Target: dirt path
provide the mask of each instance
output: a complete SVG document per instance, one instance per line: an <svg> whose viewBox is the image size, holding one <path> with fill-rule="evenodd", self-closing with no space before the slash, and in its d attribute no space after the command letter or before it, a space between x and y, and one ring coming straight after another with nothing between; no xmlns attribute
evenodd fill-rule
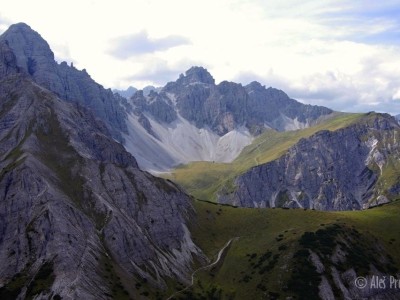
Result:
<svg viewBox="0 0 400 300"><path fill-rule="evenodd" d="M178 294L183 292L193 286L194 282L194 278L197 272L207 269L217 264L220 260L226 248L230 245L232 241L238 239L238 237L233 237L235 238L231 238L218 253L216 260L210 264L209 264L205 266L201 267L193 272L191 276L191 284L186 287L183 289L176 292L166 299L169 300L171 299Z"/></svg>

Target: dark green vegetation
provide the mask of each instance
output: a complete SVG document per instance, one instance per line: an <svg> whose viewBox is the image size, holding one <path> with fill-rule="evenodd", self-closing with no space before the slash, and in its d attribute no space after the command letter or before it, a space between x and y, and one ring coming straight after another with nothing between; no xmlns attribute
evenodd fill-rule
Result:
<svg viewBox="0 0 400 300"><path fill-rule="evenodd" d="M293 270L287 285L287 291L292 292L301 299L318 299L317 295L319 291L318 287L321 282L321 275L325 276L330 284L333 288L333 292L336 298L340 298L343 296L335 285L332 273L330 268L335 268L341 273L353 268L358 276L367 276L371 271L370 266L372 263L382 274L397 274L398 270L392 256L388 254L378 246L380 241L376 238L372 238L365 234L361 234L354 226L350 228L345 225L332 224L316 231L317 232L305 232L299 240L299 249L293 256ZM316 254L325 268L318 272L316 268L310 260L310 253ZM345 260L338 260L333 261L332 257L340 256L340 253L344 253Z"/></svg>
<svg viewBox="0 0 400 300"><path fill-rule="evenodd" d="M321 130L329 130L333 131L347 126L355 122L361 118L364 114L348 114L338 113L332 117L318 125L306 129L284 132L280 132L273 130L269 130L262 134L254 140L252 144L244 148L240 155L231 163L196 162L176 168L170 175L165 176L183 186L189 194L203 200L215 201L217 192L222 189L227 193L234 188L233 184L234 178L243 173L252 167L269 162L278 158L301 139L308 137Z"/></svg>
<svg viewBox="0 0 400 300"><path fill-rule="evenodd" d="M53 266L53 262L45 262L35 274L28 274L28 268L15 275L9 283L1 288L0 289L0 299L9 300L17 299L16 298L21 292L23 287L27 286L25 294L25 299L33 299L37 295L42 293L43 295L49 294L50 289L54 281Z"/></svg>
<svg viewBox="0 0 400 300"><path fill-rule="evenodd" d="M396 275L400 266L399 243L400 234L397 229L400 225L398 215L400 211L400 202L396 201L398 192L394 190L391 196L389 187L397 188L400 177L397 159L389 159L382 170L374 170L379 166L371 164L370 168L380 174L377 190L389 192L384 193L393 203L365 211L339 212L327 212L297 209L245 209L213 204L219 191L228 193L234 189L234 179L251 167L277 159L302 138L306 138L321 130L335 130L346 127L357 122L363 124L372 120L376 114L342 114L311 128L290 132L267 131L245 148L236 160L229 164L198 162L177 168L172 174L170 178L183 185L194 197L212 202L196 201L195 205L199 217L192 227L194 239L210 258L215 256L224 244L233 237L240 237L232 245L222 261L215 268L197 273L194 286L179 295L183 299L284 299L289 296L298 299L318 299L319 286L323 279L331 288L332 295L337 298L343 298L342 293L335 283L334 277L347 271L354 271L357 276L371 275L375 272L391 275ZM365 141L378 139L377 149L390 149L387 139L380 136L376 131L365 137ZM285 202L286 193L281 193L277 199ZM352 283L344 282L347 287Z"/></svg>
<svg viewBox="0 0 400 300"><path fill-rule="evenodd" d="M336 289L329 269L334 266L340 273L353 268L358 276L372 274L369 264L376 266L380 272L393 275L397 273L400 262L398 254L400 250L400 232L395 228L400 228L400 202L396 201L390 204L363 211L341 212L326 212L296 209L250 209L225 206L195 200L198 217L191 227L194 239L210 258L215 257L217 253L230 238L239 237L230 247L225 256L218 265L211 269L199 272L196 276L195 286L175 298L188 299L283 299L289 296L295 296L299 299L318 299L318 286L323 274L333 286L333 293L340 298L340 292ZM310 251L317 255L326 269L319 274L310 259ZM345 255L345 260L336 263L332 258L339 248Z"/></svg>

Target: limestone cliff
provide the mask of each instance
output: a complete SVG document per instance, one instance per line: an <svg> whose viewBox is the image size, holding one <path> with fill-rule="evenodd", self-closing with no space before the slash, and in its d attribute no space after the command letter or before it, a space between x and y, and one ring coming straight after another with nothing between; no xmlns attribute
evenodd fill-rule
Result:
<svg viewBox="0 0 400 300"><path fill-rule="evenodd" d="M387 202L391 191L396 191L393 187L397 182L397 178L392 178L392 170L399 170L398 162L400 157L399 137L400 128L395 119L388 115L370 113L354 125L335 131L321 131L306 139L301 140L279 159L253 168L236 178L234 191L222 190L219 198L220 202L247 207L291 207L310 208L322 210L347 210L362 209L375 205Z"/></svg>
<svg viewBox="0 0 400 300"><path fill-rule="evenodd" d="M85 70L80 71L71 65L70 67L65 61L58 65L54 58L54 54L47 43L39 34L24 23L19 23L13 25L5 32L0 37L0 59L3 66L0 69L0 77L5 74L17 71L28 75L38 84L53 92L62 99L73 102L91 109L94 113L108 125L109 129L115 138L122 141L121 132L127 132L125 120L127 116L123 106L127 105L126 100L115 97L113 93L110 89L106 90L99 84L95 82Z"/></svg>
<svg viewBox="0 0 400 300"><path fill-rule="evenodd" d="M16 74L7 76L0 81L0 259L0 299L26 298L47 299L58 296L64 299L112 299L121 293L136 299L140 294L154 296L155 291L165 289L167 277L186 283L190 278L191 266L195 259L202 258L201 252L193 243L186 226L187 221L194 213L190 199L173 183L152 176L138 169L136 161L121 145L113 140L107 128L88 111L61 100L52 93L32 82L27 75Z"/></svg>
<svg viewBox="0 0 400 300"><path fill-rule="evenodd" d="M320 118L329 115L333 111L324 107L305 105L291 99L282 91L272 88L266 88L257 82L253 82L246 86L232 82L224 81L218 84L207 70L201 67L192 67L183 74L174 82L170 82L159 92L154 92L145 97L141 94L135 94L132 99L134 104L141 108L141 112L147 112L161 122L170 123L177 119L176 112L187 120L194 123L197 128L210 128L219 135L223 135L241 126L245 126L255 135L267 128L273 128L279 130L291 130L310 126ZM159 109L165 113L160 114Z"/></svg>

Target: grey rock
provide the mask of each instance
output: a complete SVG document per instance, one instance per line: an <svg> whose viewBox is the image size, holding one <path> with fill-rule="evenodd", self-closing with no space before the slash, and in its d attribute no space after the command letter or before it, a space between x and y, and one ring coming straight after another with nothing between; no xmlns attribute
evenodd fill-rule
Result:
<svg viewBox="0 0 400 300"><path fill-rule="evenodd" d="M128 102L135 112L128 117L129 134L126 138L126 146L138 160L141 167L151 172L167 171L183 163L202 160L225 162L231 162L250 141L265 130L273 128L277 130L293 130L308 127L333 116L333 112L329 109L322 107L304 105L288 97L284 92L271 88L267 89L256 82L244 87L240 84L224 81L217 85L209 72L201 67L193 67L177 80L169 83L160 91L152 91L146 96L143 91L137 91ZM234 141L230 142L233 136L240 137Z"/></svg>
<svg viewBox="0 0 400 300"><path fill-rule="evenodd" d="M113 92L116 93L125 98L128 99L133 96L133 94L138 90L134 87L130 86L125 90L113 89Z"/></svg>
<svg viewBox="0 0 400 300"><path fill-rule="evenodd" d="M119 102L110 89L106 90L100 85L95 82L85 70L79 71L73 65L69 66L65 61L59 64L54 60L54 54L51 50L48 44L39 34L24 23L19 23L12 26L0 36L0 53L0 57L7 57L12 60L11 55L15 56L16 65L19 71L29 75L41 86L53 92L62 99L90 108L95 114L107 124L114 137L121 141L123 140L120 132L127 132L127 127L125 121L126 117L126 113L123 107ZM3 46L7 43L8 47Z"/></svg>
<svg viewBox="0 0 400 300"><path fill-rule="evenodd" d="M303 288L309 284L311 286L318 282L318 294L321 299L398 299L400 292L398 289L390 286L389 281L390 276L397 276L392 273L396 270L394 261L379 240L368 235L365 235L354 229L341 225L336 224L322 229L320 229L313 233L308 232L303 235L300 241L300 249L293 257L295 268L301 263L311 265L306 268L309 279L303 282ZM379 286L373 283L379 281L385 281ZM302 255L306 257L306 262L298 257ZM339 251L341 259L337 260L337 254ZM299 274L293 274L294 278L298 278ZM295 282L291 281L292 286ZM357 256L362 258L356 259Z"/></svg>
<svg viewBox="0 0 400 300"><path fill-rule="evenodd" d="M157 87L150 85L145 87L141 90L143 90L143 94L146 96L147 96L152 92L160 92L162 89L162 87Z"/></svg>
<svg viewBox="0 0 400 300"><path fill-rule="evenodd" d="M369 203L368 207L372 207L384 204L391 202L390 201L387 197L383 195L379 195L378 197Z"/></svg>
<svg viewBox="0 0 400 300"><path fill-rule="evenodd" d="M131 86L126 89L127 90L123 90L113 89L114 94L115 93L117 93L121 96L127 99L129 99L139 90L134 87ZM151 85L147 86L142 89L144 95L147 96L153 91L159 92L162 89L159 87L155 87Z"/></svg>
<svg viewBox="0 0 400 300"><path fill-rule="evenodd" d="M209 72L201 67L192 67L175 82L168 83L161 92L168 96L173 95L175 108L181 116L192 122L199 128L209 127L215 132L221 135L241 126L246 126L255 136L267 128L274 128L278 130L291 130L306 127L316 123L320 117L331 114L332 110L327 108L302 104L288 97L284 92L271 88L267 89L256 81L244 87L240 84L224 81L217 85Z"/></svg>
<svg viewBox="0 0 400 300"><path fill-rule="evenodd" d="M0 41L0 78L11 74L15 74L19 72L19 69L17 65L17 62L15 54L9 46L7 41Z"/></svg>
<svg viewBox="0 0 400 300"><path fill-rule="evenodd" d="M113 140L108 129L87 110L62 100L30 80L29 76L20 74L6 76L0 82L0 238L0 297L7 295L12 297L45 299L57 294L64 299L109 299L113 298L112 285L125 282L113 282L110 274L114 272L134 285L145 280L152 291L165 289L167 278L188 283L194 259L204 260L202 253L192 241L186 224L195 213L188 196L171 182L155 177L138 169L136 161L121 145ZM38 278L38 273L45 277L44 289L38 291L33 288ZM138 298L137 294L131 294L131 298Z"/></svg>
<svg viewBox="0 0 400 300"><path fill-rule="evenodd" d="M398 195L400 195L400 182L397 183L393 185L393 186L389 188L388 193L388 194L390 197L394 197Z"/></svg>
<svg viewBox="0 0 400 300"><path fill-rule="evenodd" d="M322 276L321 278L321 282L319 286L319 294L320 299L325 300L335 300L335 297L331 287L328 280L327 280L326 276Z"/></svg>
<svg viewBox="0 0 400 300"><path fill-rule="evenodd" d="M144 96L143 91L138 91L132 96L130 100L134 107L140 112L144 113L148 113L154 117L158 122L166 123L170 123L177 119L177 114L170 102L168 98L167 98L162 94L158 94L157 92L151 91L148 96Z"/></svg>
<svg viewBox="0 0 400 300"><path fill-rule="evenodd" d="M331 114L332 110L321 106L305 105L296 101L296 100L289 98L283 91L269 87L267 89L257 82L253 82L248 85L245 88L249 96L249 115L253 118L248 126L252 126L261 128L264 123L268 124L272 128L276 129L280 131L298 129L313 125L321 116L325 116Z"/></svg>
<svg viewBox="0 0 400 300"><path fill-rule="evenodd" d="M329 131L321 131L306 139L302 139L279 159L253 168L235 180L236 189L232 191L220 191L219 202L248 207L276 207L303 208L323 210L355 210L367 208L386 201L381 195L386 192L378 189L376 185L384 164L388 157L398 160L400 157L398 140L399 126L395 120L389 115L369 114L356 124L333 132Z"/></svg>
<svg viewBox="0 0 400 300"><path fill-rule="evenodd" d="M159 136L153 131L151 124L149 120L143 113L138 110L135 110L135 113L138 117L138 121L143 128L151 135L157 139L160 140Z"/></svg>
<svg viewBox="0 0 400 300"><path fill-rule="evenodd" d="M192 67L186 71L184 76L182 73L177 81L177 83L180 85L203 84L211 84L211 85L215 84L215 80L214 79L211 75L205 68L201 67Z"/></svg>

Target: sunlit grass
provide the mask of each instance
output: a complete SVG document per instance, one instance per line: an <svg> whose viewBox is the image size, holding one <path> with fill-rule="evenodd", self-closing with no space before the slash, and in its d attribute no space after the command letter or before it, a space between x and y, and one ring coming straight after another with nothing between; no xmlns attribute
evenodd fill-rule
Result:
<svg viewBox="0 0 400 300"><path fill-rule="evenodd" d="M212 201L216 201L216 195L222 186L233 188L233 182L234 178L248 170L252 167L277 159L302 138L308 137L321 130L329 130L333 131L348 126L361 118L364 114L337 114L336 116L318 125L306 129L286 132L278 132L270 129L255 139L252 144L244 148L240 155L231 163L195 162L178 167L169 174L164 176L176 182L185 188L188 193L199 199Z"/></svg>
<svg viewBox="0 0 400 300"><path fill-rule="evenodd" d="M237 208L199 201L194 202L197 213L197 217L192 224L191 230L195 243L201 247L207 256L214 257L222 246L232 237L240 237L230 248L221 266L213 272L207 271L198 274L197 279L202 287L197 284L193 291L200 292L218 286L226 293L230 291L235 294L234 299L253 298L259 297L260 293L256 285L268 275L267 282L268 291L278 291L282 294L281 280L286 281L290 275L289 268L291 257L298 248L298 239L306 232L313 232L334 224L339 224L347 228L355 228L362 234L367 237L375 238L394 259L398 267L400 263L400 230L400 220L398 216L400 212L400 202L398 201L376 208L362 211L334 212L328 212L298 209L271 209ZM266 252L270 252L274 255L280 255L276 267L266 274L255 272L249 261L249 257L255 254L259 257ZM240 281L245 275L253 277L249 282Z"/></svg>

